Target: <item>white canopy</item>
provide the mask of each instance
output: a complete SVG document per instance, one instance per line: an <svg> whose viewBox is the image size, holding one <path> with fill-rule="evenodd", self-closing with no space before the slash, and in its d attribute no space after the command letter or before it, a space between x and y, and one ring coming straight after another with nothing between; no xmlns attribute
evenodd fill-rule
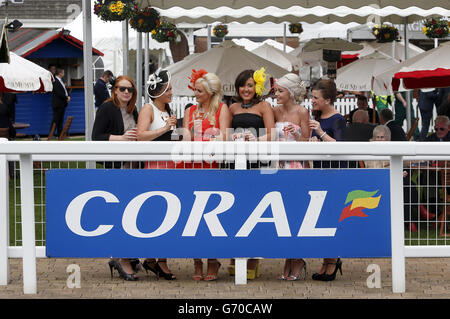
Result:
<svg viewBox="0 0 450 319"><path fill-rule="evenodd" d="M338 90L349 91L371 91L372 87L372 76L373 74L382 72L391 67L399 63L399 62L381 53L374 51L374 53L363 57L337 70L336 86Z"/></svg>
<svg viewBox="0 0 450 319"><path fill-rule="evenodd" d="M298 2L286 7L283 6L284 1L277 2L275 7L273 2L262 6L267 1L261 1L261 5L258 0L258 5L253 5L248 2L245 6L235 7L233 3L241 1L208 1L208 5L203 7L200 3L193 8L186 7L184 2L173 8L164 1L164 5L160 6L152 1L152 5L161 9L160 14L173 23L209 23L219 22L226 23L235 22L244 23L253 22L257 23L270 22L278 23L289 22L315 23L317 22L332 23L330 22L348 23L355 22L360 24L364 24L371 20L381 19L384 22L389 22L402 25L407 17L409 21L416 21L430 16L441 15L450 15L450 10L441 8L423 9L415 7L406 6L406 8L400 9L392 6L384 8L378 9L371 6L358 6L358 8L351 8L340 5L336 7L330 5L329 8L319 7L302 6ZM447 2L444 8L449 6Z"/></svg>
<svg viewBox="0 0 450 319"><path fill-rule="evenodd" d="M186 62L184 60L174 64L168 68L172 75L172 84L174 95L183 96L194 96L193 91L188 88L189 80L188 78L191 74L193 69L197 70L204 69L208 72L214 73L221 79L223 87L224 95L232 96L235 94L234 83L236 78L239 73L247 69L257 69L264 67L270 77L278 78L289 72L284 69L248 51L229 40L225 40L222 44L218 45L207 51L190 58ZM270 82L268 78L266 84L266 89L270 89Z"/></svg>
<svg viewBox="0 0 450 319"><path fill-rule="evenodd" d="M414 7L428 9L435 7L440 7L444 8L448 7L448 0L432 0L428 1L418 0L335 0L317 0L313 1L307 0L279 0L276 5L280 8L288 8L294 6L301 6L305 8L309 8L317 6L321 6L327 8L334 8L344 6L355 9L364 6L375 6L381 8L394 5L398 8L405 8ZM268 7L274 4L273 0L224 0L220 1L200 0L135 0L140 7L146 7L150 5L163 9L178 7L186 9L201 7L212 9L222 6L234 9L239 9L248 6L260 9Z"/></svg>
<svg viewBox="0 0 450 319"><path fill-rule="evenodd" d="M302 64L301 60L294 56L288 53L282 51L266 43L251 51L251 52L273 63L282 67L288 71L292 72L298 70Z"/></svg>
<svg viewBox="0 0 450 319"><path fill-rule="evenodd" d="M4 83L5 91L22 92L51 92L53 88L52 82L54 81L51 72L28 60L23 58L12 52L10 52L10 63L0 63L0 78Z"/></svg>

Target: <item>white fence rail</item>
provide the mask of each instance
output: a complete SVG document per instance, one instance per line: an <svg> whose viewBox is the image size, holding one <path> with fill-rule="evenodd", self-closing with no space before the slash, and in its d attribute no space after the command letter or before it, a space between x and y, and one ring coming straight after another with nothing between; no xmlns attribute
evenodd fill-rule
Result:
<svg viewBox="0 0 450 319"><path fill-rule="evenodd" d="M187 151L181 159L186 160L220 159L235 163L235 169L245 169L247 160L251 158L278 160L390 160L392 275L393 292L398 293L405 292L405 257L450 257L450 245L405 247L403 183L403 160L419 160L423 158L450 159L450 143L445 142L439 143L394 142L370 143L370 148L367 142L311 143L271 142L116 142L55 142L51 141L29 142L13 142L0 139L0 206L0 268L0 285L9 284L9 258L23 258L23 272L24 294L37 294L36 258L45 256L45 247L36 247L35 230L33 171L33 161L87 161L130 160L135 161L144 160L174 160L174 154L181 150ZM20 182L22 247L9 247L9 212L8 200L9 182L8 161L16 161L20 162ZM236 284L246 284L246 267L245 258L236 262Z"/></svg>

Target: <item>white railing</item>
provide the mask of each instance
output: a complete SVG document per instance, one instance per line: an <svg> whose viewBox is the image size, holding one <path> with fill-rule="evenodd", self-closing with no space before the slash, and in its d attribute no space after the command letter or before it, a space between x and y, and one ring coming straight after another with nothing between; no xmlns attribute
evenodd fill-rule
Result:
<svg viewBox="0 0 450 319"><path fill-rule="evenodd" d="M17 142L0 139L0 285L7 285L9 281L9 258L15 257L23 259L23 274L24 294L37 294L36 257L45 257L45 247L36 247L35 230L33 172L33 161L98 161L107 161L174 160L174 150L189 149L189 153L177 160L207 160L224 159L235 163L235 169L246 169L247 159L276 160L389 160L390 164L392 279L393 292L400 293L405 292L405 257L450 257L450 246L425 246L405 247L404 239L403 194L403 160L412 160L432 157L438 159L450 160L450 143L445 142L439 143L394 142L370 143L370 148L367 142L312 143L268 142L114 142L58 142L54 141L26 142ZM7 161L20 161L20 184L22 224L22 247L9 247L8 226L8 169ZM246 284L246 259L237 259L236 264L235 284Z"/></svg>

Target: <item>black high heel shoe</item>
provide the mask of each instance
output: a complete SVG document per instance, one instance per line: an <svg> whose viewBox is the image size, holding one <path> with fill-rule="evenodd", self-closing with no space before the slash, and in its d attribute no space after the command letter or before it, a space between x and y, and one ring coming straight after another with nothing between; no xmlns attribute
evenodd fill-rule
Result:
<svg viewBox="0 0 450 319"><path fill-rule="evenodd" d="M157 263L155 262L151 262L148 260L144 260L144 262L142 264L143 267L147 273L147 275L149 270L154 273L157 279L159 279L158 271L156 267Z"/></svg>
<svg viewBox="0 0 450 319"><path fill-rule="evenodd" d="M331 281L335 280L338 269L339 270L342 276L342 262L339 257L336 262L336 263L327 263L332 265L334 264L335 266L334 272L331 274L326 274L326 272L323 274L322 275L318 280L325 281Z"/></svg>
<svg viewBox="0 0 450 319"><path fill-rule="evenodd" d="M133 274L130 274L124 271L124 270L121 264L120 265L120 261L113 259L111 259L108 263L110 270L111 274L111 278L113 278L113 268L117 270L119 274L120 277L127 281L135 281L139 279Z"/></svg>
<svg viewBox="0 0 450 319"><path fill-rule="evenodd" d="M326 267L325 268L324 273L315 273L312 275L312 279L314 280L318 280L321 281L323 277L326 273ZM327 266L329 264L325 262L323 262L322 265L323 266Z"/></svg>
<svg viewBox="0 0 450 319"><path fill-rule="evenodd" d="M157 263L156 261L155 267L159 277L163 277L166 280L175 280L176 278L176 276L175 275L171 273L167 273L163 271L159 264L159 260Z"/></svg>

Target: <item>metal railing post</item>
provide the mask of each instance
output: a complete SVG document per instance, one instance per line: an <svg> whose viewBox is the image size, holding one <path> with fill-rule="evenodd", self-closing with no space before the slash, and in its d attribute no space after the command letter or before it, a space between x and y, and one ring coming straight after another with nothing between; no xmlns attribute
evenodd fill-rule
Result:
<svg viewBox="0 0 450 319"><path fill-rule="evenodd" d="M8 253L9 237L9 174L7 156L5 155L0 155L0 182L2 186L0 186L0 285L7 285L9 282L9 276L10 272L9 267Z"/></svg>
<svg viewBox="0 0 450 319"><path fill-rule="evenodd" d="M391 207L391 236L392 270L392 289L394 293L405 293L405 255L404 232L404 217L403 212L404 208L403 187L403 156L391 156L390 163L390 185Z"/></svg>
<svg viewBox="0 0 450 319"><path fill-rule="evenodd" d="M32 155L28 154L20 154L20 173L21 195L21 208L22 230L23 262L23 276L24 294L37 294L36 262L35 229L34 195L33 176L33 166Z"/></svg>

